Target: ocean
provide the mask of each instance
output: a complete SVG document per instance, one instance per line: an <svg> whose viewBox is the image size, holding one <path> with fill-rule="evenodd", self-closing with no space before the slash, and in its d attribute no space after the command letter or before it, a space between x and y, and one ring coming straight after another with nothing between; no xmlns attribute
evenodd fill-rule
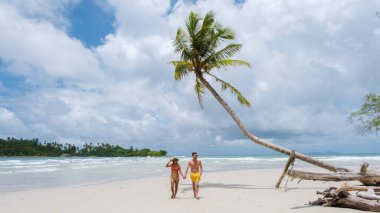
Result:
<svg viewBox="0 0 380 213"><path fill-rule="evenodd" d="M27 190L31 190L50 187L75 186L102 183L155 176L169 176L170 170L164 166L171 157L67 157L63 158L59 157L5 157L0 159L0 193L4 193ZM245 156L210 156L200 157L204 166L204 172L231 170L244 170L257 169L282 168L288 159L287 156L276 156L257 156L253 157ZM380 170L380 154L359 154L355 155L317 155L313 157L335 165L344 166L353 166L358 167L365 161L371 164L369 168ZM186 167L186 163L192 158L183 156L177 156L180 160L179 162L183 169L183 171ZM296 160L295 167L297 168L311 166L309 164Z"/></svg>

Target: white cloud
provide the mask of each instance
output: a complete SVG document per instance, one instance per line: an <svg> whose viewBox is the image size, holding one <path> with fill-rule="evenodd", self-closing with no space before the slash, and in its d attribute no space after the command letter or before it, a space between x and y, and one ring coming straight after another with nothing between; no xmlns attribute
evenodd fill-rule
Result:
<svg viewBox="0 0 380 213"><path fill-rule="evenodd" d="M4 137L11 134L16 134L21 135L27 132L27 128L24 124L13 112L1 107L0 108L0 127L1 131L0 136L3 137Z"/></svg>
<svg viewBox="0 0 380 213"><path fill-rule="evenodd" d="M232 0L199 1L195 4L185 1L178 1L171 14L167 14L170 1L155 0L133 1L110 0L109 5L115 10L115 33L105 36L104 44L94 49L87 49L81 42L67 35L65 28L71 23L65 23L64 8L75 5L77 1L65 1L59 4L52 4L40 10L34 5L39 5L40 1L34 1L23 7L19 0L15 3L5 2L0 3L0 25L2 32L0 43L0 58L7 66L7 71L26 77L30 84L38 85L38 89L29 92L25 95L9 98L0 96L0 107L5 106L12 111L2 111L13 119L21 134L37 137L67 139L74 141L90 140L94 138L122 144L147 146L153 148L164 148L174 152L186 152L191 148L210 152L220 146L226 152L230 152L232 147L241 147L242 152L254 151L256 147L245 146L246 139L226 113L208 93L205 97L206 109L200 111L193 89L193 78L186 79L176 83L173 78L173 68L167 63L178 58L173 52L171 42L179 25L184 27L184 21L190 9L205 14L208 10L213 9L219 22L234 29L237 34L237 41L245 45L236 57L251 62L254 69L239 68L217 74L234 85L253 103L253 109L241 108L237 101L227 93L222 95L250 129L260 136L288 147L323 151L322 143L336 149L354 139L372 143L373 136L359 138L354 135L352 128L346 121L348 114L359 106L364 93L380 91L378 81L380 74L374 69L380 66L378 59L379 40L377 34L380 24L375 16L369 16L379 4L375 1L369 1L364 4L359 1L283 1L249 0L237 7ZM55 87L54 82L63 79L66 87ZM29 13L25 8L33 8Z"/></svg>
<svg viewBox="0 0 380 213"><path fill-rule="evenodd" d="M375 35L380 36L380 28L377 28L374 32Z"/></svg>
<svg viewBox="0 0 380 213"><path fill-rule="evenodd" d="M65 32L57 28L47 20L33 19L25 17L25 14L20 13L12 6L6 3L0 3L0 26L2 29L2 36L0 42L0 56L5 63L8 64L8 70L16 74L32 77L36 84L46 84L61 78L70 80L76 83L82 83L86 85L91 81L103 79L103 74L99 67L98 61L91 50L85 48L80 41L69 37Z"/></svg>
<svg viewBox="0 0 380 213"><path fill-rule="evenodd" d="M22 13L25 17L40 20L47 20L51 23L55 25L55 27L63 29L67 29L70 25L70 23L65 16L66 10L74 6L80 2L80 0L64 0L56 1L34 0L30 0L26 1L22 0L4 0L3 3L11 5L13 9L16 9L20 13Z"/></svg>

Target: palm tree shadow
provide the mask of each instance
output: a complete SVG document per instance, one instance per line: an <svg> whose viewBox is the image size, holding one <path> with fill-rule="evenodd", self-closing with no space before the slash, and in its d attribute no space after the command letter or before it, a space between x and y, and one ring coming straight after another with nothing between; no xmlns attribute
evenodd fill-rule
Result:
<svg viewBox="0 0 380 213"><path fill-rule="evenodd" d="M206 188L210 188L229 189L238 189L247 190L264 189L268 189L272 190L275 188L266 188L252 187L252 185L240 184L234 184L218 183L214 183L205 182L199 186L202 189ZM186 187L182 188L181 193L184 193L188 191L192 191L192 185L190 184L181 184L189 187Z"/></svg>

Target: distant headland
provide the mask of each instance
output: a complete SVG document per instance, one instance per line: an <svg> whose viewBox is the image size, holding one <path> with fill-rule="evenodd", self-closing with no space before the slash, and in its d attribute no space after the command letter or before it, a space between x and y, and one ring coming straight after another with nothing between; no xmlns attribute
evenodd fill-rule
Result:
<svg viewBox="0 0 380 213"><path fill-rule="evenodd" d="M90 156L103 157L133 157L142 156L140 157L149 156L166 156L167 151L163 150L156 151L145 148L143 149L135 149L131 146L128 148L124 148L118 145L112 145L108 143L98 143L95 145L92 143L85 143L82 148L79 147L73 144L67 143L63 144L56 142L45 142L41 143L38 138L28 139L17 139L8 137L7 139L0 138L0 156L4 156L8 157L15 156L29 156L64 157L75 156L86 157Z"/></svg>

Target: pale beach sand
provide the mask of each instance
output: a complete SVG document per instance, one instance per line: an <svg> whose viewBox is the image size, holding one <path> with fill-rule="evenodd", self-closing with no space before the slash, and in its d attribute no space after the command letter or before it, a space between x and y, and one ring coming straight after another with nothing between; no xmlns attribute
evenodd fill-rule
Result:
<svg viewBox="0 0 380 213"><path fill-rule="evenodd" d="M320 207L310 207L305 204L318 198L316 192L332 186L338 186L342 183L331 182L325 183L309 181L303 181L298 185L296 180L288 183L288 191L276 190L274 186L283 169L267 169L265 170L252 170L205 173L202 177L200 192L201 200L194 199L189 178L180 182L180 188L176 199L170 200L169 175L157 177L82 186L39 189L28 191L5 193L0 194L0 212L5 213L30 212L42 213L75 212L127 212L131 213L150 212L208 212L212 213L265 212L321 212L325 213L354 212L361 212L356 210L348 209ZM316 170L310 168L306 171Z"/></svg>

